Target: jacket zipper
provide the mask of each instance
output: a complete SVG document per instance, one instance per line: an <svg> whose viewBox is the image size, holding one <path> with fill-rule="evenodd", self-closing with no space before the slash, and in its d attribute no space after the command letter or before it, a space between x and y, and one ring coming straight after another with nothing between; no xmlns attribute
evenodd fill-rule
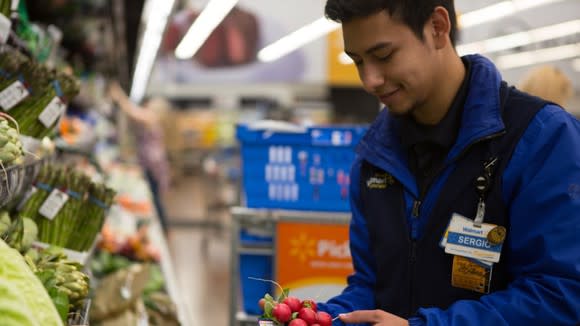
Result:
<svg viewBox="0 0 580 326"><path fill-rule="evenodd" d="M409 273L410 277L409 284L409 317L416 312L413 310L415 298L414 297L414 280L417 245L417 240L412 236L414 235L417 221L413 221L411 228L410 245L411 245L408 262L409 266ZM421 206L428 191L436 177L431 180L432 181L423 188L425 189L421 189L419 199L415 198L413 203L412 212L413 219L415 220L419 218L421 214ZM483 137L472 143L462 150L450 163L454 163L462 157L475 145L488 140L504 135L507 131L503 130L502 131ZM439 175L446 167L445 165L436 171L435 176Z"/></svg>
<svg viewBox="0 0 580 326"><path fill-rule="evenodd" d="M419 198L416 198L413 203L412 216L415 218L419 218L421 211L421 206L428 191L432 184L437 178L433 178L420 192ZM482 142L504 135L507 131L503 130L502 131L483 137L472 143L462 150L450 163L454 163L467 153L472 147ZM435 176L439 175L446 167L445 165L440 168L435 172Z"/></svg>

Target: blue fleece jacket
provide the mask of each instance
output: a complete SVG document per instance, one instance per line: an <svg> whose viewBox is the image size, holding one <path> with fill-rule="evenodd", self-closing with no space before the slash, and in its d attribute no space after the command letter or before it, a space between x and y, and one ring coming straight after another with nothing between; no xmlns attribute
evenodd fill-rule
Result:
<svg viewBox="0 0 580 326"><path fill-rule="evenodd" d="M507 289L482 296L479 300L459 300L445 310L434 308L422 308L409 320L410 326L429 325L580 325L580 122L571 115L555 105L546 105L534 118L519 141L502 178L502 196L510 215L509 240L504 245L504 252L508 251L512 261L508 272L515 277ZM411 214L413 199L419 196L414 178L405 163L402 152L393 149L398 141L397 135L383 128L390 115L386 108L367 132L376 136L365 138L351 172L351 201L352 219L350 227L350 245L355 273L348 278L348 284L343 293L320 305L320 309L333 315L358 310L375 309L373 290L376 276L370 241L365 219L362 215L359 184L361 163L366 160L390 173L404 186L408 220L412 239L420 239L428 218L412 219ZM492 63L483 57L475 55L467 58L474 63L468 96L464 108L464 116L458 138L448 157L449 162L473 141L501 130L504 126L498 116L497 94L501 83L501 75ZM437 200L448 175L443 175L429 188L421 211L429 211ZM333 325L343 325L337 319Z"/></svg>

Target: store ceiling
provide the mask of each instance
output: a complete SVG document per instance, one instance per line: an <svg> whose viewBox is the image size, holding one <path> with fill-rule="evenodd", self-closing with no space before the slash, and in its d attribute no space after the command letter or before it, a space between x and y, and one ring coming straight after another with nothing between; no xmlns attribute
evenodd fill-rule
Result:
<svg viewBox="0 0 580 326"><path fill-rule="evenodd" d="M510 16L477 26L468 28L462 31L460 37L460 43L467 43L479 41L503 35L532 30L537 28L580 19L580 0L562 0L557 2L526 10ZM501 55L566 45L577 45L580 49L580 29L574 33L560 38L511 49L507 51L486 55L497 62ZM566 59L547 62L558 67L568 75L573 82L576 89L580 90L580 71L578 66L580 57L580 51L575 57ZM459 12L467 12L502 2L497 0L456 0L456 7ZM532 66L526 66L510 69L503 69L502 72L505 79L512 83L516 83L520 81Z"/></svg>
<svg viewBox="0 0 580 326"><path fill-rule="evenodd" d="M29 0L26 4L29 8L31 20L55 24L63 29L64 33L63 45L67 48L72 61L79 61L89 68L94 68L95 63L103 61L120 69L132 70L139 33L139 26L144 0L59 0L33 1ZM498 36L532 29L571 20L580 19L580 0L562 0L556 3L538 7L495 21L466 29L461 32L460 43L466 43L483 40ZM126 36L118 35L117 27L113 27L115 35L113 44L116 51L123 46L126 50L122 57L118 55L111 57L109 49L104 49L98 38L86 32L92 18L108 19L117 24L121 24ZM573 80L577 89L580 89L580 72L574 70L574 61L578 67L580 63L580 55L576 58L556 61L552 63L568 73ZM500 0L456 0L456 5L458 12L463 13L468 12L500 2ZM518 48L517 51L566 44L580 44L580 32L560 39L530 46L525 49ZM507 80L513 83L517 82L530 67L504 70L504 75ZM203 7L207 0L181 0L176 7L176 10L185 6ZM122 13L119 17L114 14L114 8L118 3L122 4ZM496 59L497 55L489 55L492 59ZM295 16L302 18L303 14ZM286 10L298 10L290 8Z"/></svg>

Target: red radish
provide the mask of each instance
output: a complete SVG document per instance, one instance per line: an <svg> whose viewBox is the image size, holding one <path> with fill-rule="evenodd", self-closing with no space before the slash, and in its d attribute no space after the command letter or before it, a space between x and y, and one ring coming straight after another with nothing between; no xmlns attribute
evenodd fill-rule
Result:
<svg viewBox="0 0 580 326"><path fill-rule="evenodd" d="M312 326L321 326L321 325L317 323L315 324L309 325Z"/></svg>
<svg viewBox="0 0 580 326"><path fill-rule="evenodd" d="M315 301L313 300L308 299L303 301L302 302L302 307L309 308L311 308L315 313L317 310L317 305Z"/></svg>
<svg viewBox="0 0 580 326"><path fill-rule="evenodd" d="M299 299L295 297L289 296L282 302L289 306L292 312L297 312L302 308L301 303Z"/></svg>
<svg viewBox="0 0 580 326"><path fill-rule="evenodd" d="M332 324L332 319L331 315L325 312L321 311L320 310L317 314L316 319L319 325L322 326L331 326Z"/></svg>
<svg viewBox="0 0 580 326"><path fill-rule="evenodd" d="M308 326L308 323L305 321L299 318L296 318L290 322L288 326Z"/></svg>
<svg viewBox="0 0 580 326"><path fill-rule="evenodd" d="M301 320L302 319L308 323L308 325L311 325L317 322L316 316L316 312L310 308L304 308L300 309L298 316Z"/></svg>
<svg viewBox="0 0 580 326"><path fill-rule="evenodd" d="M264 309L265 304L266 300L263 298L261 299L260 299L258 303L261 310L263 311Z"/></svg>
<svg viewBox="0 0 580 326"><path fill-rule="evenodd" d="M290 320L291 319L291 315L292 313L289 306L283 303L278 303L280 304L275 305L272 311L273 316L275 317L278 322L284 323Z"/></svg>

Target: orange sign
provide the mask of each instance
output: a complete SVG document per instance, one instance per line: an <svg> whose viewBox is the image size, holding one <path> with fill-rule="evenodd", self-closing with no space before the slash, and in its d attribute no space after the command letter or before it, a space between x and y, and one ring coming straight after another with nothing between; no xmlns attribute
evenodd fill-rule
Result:
<svg viewBox="0 0 580 326"><path fill-rule="evenodd" d="M344 53L344 47L342 33L342 29L338 29L328 34L327 39L327 71L328 84L336 86L362 86L355 66Z"/></svg>
<svg viewBox="0 0 580 326"><path fill-rule="evenodd" d="M349 247L349 235L348 224L339 225L335 224L320 224L293 222L284 222L280 221L277 225L276 274L276 280L284 288L289 288L291 294L303 299L314 299L323 301L341 292L346 284L346 279L353 271Z"/></svg>

